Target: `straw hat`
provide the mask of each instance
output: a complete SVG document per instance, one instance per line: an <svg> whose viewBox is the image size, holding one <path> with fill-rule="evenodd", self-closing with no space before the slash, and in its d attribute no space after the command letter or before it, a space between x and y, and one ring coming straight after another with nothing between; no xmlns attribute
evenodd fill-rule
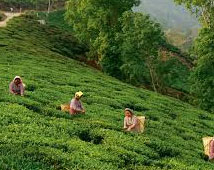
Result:
<svg viewBox="0 0 214 170"><path fill-rule="evenodd" d="M83 93L83 92L80 91L75 93L75 97L82 97Z"/></svg>

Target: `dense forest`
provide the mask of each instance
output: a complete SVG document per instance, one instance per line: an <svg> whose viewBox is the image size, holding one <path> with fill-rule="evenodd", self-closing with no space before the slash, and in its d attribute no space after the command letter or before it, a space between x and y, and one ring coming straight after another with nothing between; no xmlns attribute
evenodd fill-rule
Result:
<svg viewBox="0 0 214 170"><path fill-rule="evenodd" d="M168 81L170 77L176 77L168 66L172 65L171 60L167 60L167 62L163 63L164 54L162 53L162 49L170 46L170 50L175 48L171 46L167 43L167 39L160 25L149 16L141 12L135 12L130 10L140 5L140 1L137 0L118 2L119 1L105 2L101 0L97 1L94 0L86 1L69 0L67 4L66 18L73 28L74 33L79 40L85 44L87 44L89 49L88 56L90 58L92 57L101 64L103 70L111 75L127 81L128 82L134 84L141 83L146 84L150 84L155 92L161 92L163 88L167 86L165 78L166 76ZM191 84L190 90L197 100L198 105L207 110L213 111L213 85L214 81L213 76L214 66L212 41L207 40L213 40L212 30L214 18L212 1L204 2L199 0L186 2L181 0L176 0L177 3L184 6L195 15L198 16L198 21L200 21L202 28L197 39L195 41L188 58L195 60L196 65L191 72L188 80L186 79ZM184 77L179 69L178 74Z"/></svg>
<svg viewBox="0 0 214 170"><path fill-rule="evenodd" d="M193 94L196 95L197 99L197 103L201 107L205 109L209 110L213 112L214 110L214 100L213 96L214 92L214 54L213 56L214 50L213 42L214 38L214 5L213 0L203 1L199 0L195 1L193 0L186 2L188 1L182 0L175 0L177 3L185 5L188 9L196 14L199 18L202 28L199 33L199 35L195 41L193 48L192 54L196 56L197 56L196 62L196 66L193 70L191 75L192 89Z"/></svg>

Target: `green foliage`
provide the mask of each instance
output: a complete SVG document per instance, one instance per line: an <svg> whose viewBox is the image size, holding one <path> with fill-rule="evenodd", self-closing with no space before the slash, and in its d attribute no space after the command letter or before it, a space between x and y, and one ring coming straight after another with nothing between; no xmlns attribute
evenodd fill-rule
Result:
<svg viewBox="0 0 214 170"><path fill-rule="evenodd" d="M159 25L150 20L149 16L141 14L142 13L125 12L120 19L121 32L117 33L118 43L120 45L119 49L124 63L121 67L123 69L127 76L125 76L129 79L129 83L130 82L134 81L131 79L138 80L138 83L146 80L146 77L152 77L153 75L148 76L148 69L150 73L154 71L158 55L158 51L160 47L160 45L163 40L163 34Z"/></svg>
<svg viewBox="0 0 214 170"><path fill-rule="evenodd" d="M213 61L214 61L213 55L214 51L213 42L214 38L214 34L213 30L214 26L214 5L213 0L206 0L208 1L200 0L191 0L187 1L181 0L174 0L181 4L186 4L187 8L191 9L192 11L193 12L200 16L200 19L203 25L203 27L195 43L194 47L193 52L197 57L197 64L193 71L191 78L193 83L192 88L192 92L196 95L196 99L200 107L213 112L214 110L214 106L213 108L214 102L213 98L214 90L214 65Z"/></svg>
<svg viewBox="0 0 214 170"><path fill-rule="evenodd" d="M193 93L196 95L199 106L200 106L204 109L214 112L214 97L213 99L214 91L214 55L213 57L214 49L213 43L214 37L214 33L213 29L209 29L205 28L201 30L200 34L195 43L194 50L194 51L198 58L197 63L197 65L193 71L192 76L192 84L193 82L192 89Z"/></svg>
<svg viewBox="0 0 214 170"><path fill-rule="evenodd" d="M111 75L121 79L123 78L122 73L120 69L122 62L120 55L120 51L118 51L119 43L118 45L115 39L115 34L120 30L119 23L119 19L125 11L130 10L135 5L139 5L139 0L128 0L120 1L116 0L112 1L100 0L99 1L95 0L85 1L87 0L76 1L78 0L72 0L67 3L66 19L72 27L75 36L84 44L88 46L89 51L87 54L88 58L93 59L99 62L102 67L104 71Z"/></svg>
<svg viewBox="0 0 214 170"><path fill-rule="evenodd" d="M87 56L99 62L102 67L103 71L110 75L130 83L137 85L143 85L141 84L152 86L155 91L161 92L161 84L167 85L167 82L160 82L162 80L158 75L158 70L160 64L159 55L158 53L161 46L165 41L160 25L152 21L149 16L139 13L130 11L132 7L140 2L135 0L129 1L126 0L122 2L118 1L105 1L88 0L90 1L82 0L80 1L76 0L72 0L67 3L66 19L71 26L75 36L84 44L88 46L89 51Z"/></svg>
<svg viewBox="0 0 214 170"><path fill-rule="evenodd" d="M190 75L190 72L188 68L179 62L176 58L170 57L169 58L167 61L164 61L160 60L158 65L157 66L157 73L160 80L161 78L161 84L162 82L160 89L161 87L164 93L164 87L168 87L182 91L188 93L190 92L190 81L188 80Z"/></svg>
<svg viewBox="0 0 214 170"><path fill-rule="evenodd" d="M47 17L46 13L41 13L40 12L39 17L42 18L46 19L48 24L52 27L57 27L61 29L67 31L65 32L70 32L72 33L73 31L71 26L69 26L68 22L66 22L64 18L65 16L65 10L58 10L53 12L51 12ZM41 15L43 16L40 16Z"/></svg>
<svg viewBox="0 0 214 170"><path fill-rule="evenodd" d="M139 53L144 53L147 49L143 47L144 51L139 48L137 50L137 40L140 40L142 42L149 41L147 36L143 37L132 36L135 34L139 35L141 28L138 27L141 23L143 29L141 35L149 26L150 36L151 36L152 31L155 31L155 26L157 32L159 28L160 29L159 25L151 21L148 16L139 13L133 14L131 12L127 12L129 16L133 20L130 20L130 25L133 25L132 27L128 27L129 22L125 22L125 13L123 19L124 20L120 19L119 24L119 28L115 36L111 34L111 38L109 38L107 43L109 44L108 49L105 54L106 57L102 58L102 61L100 61L103 71L121 80L131 83L135 85L150 85L151 81L150 74L147 66L144 61L146 57L145 57ZM169 55L170 59L166 61L161 61L162 56L158 56L158 65L156 65L157 73L164 86L175 88L184 91L189 92L188 80L189 72L188 67L176 58ZM64 15L64 11L56 11L49 14L47 23L51 25L60 29L65 30L73 34L73 30L63 19ZM157 40L160 44L170 52L176 53L179 57L188 63L191 63L185 55L183 55L179 49L169 44L164 41L162 42L163 37ZM131 23L134 19L140 24L135 26ZM134 48L126 48L125 44L131 44ZM126 26L126 27L122 33L122 27ZM161 34L161 30L159 30L159 35ZM125 31L129 32L127 35ZM130 37L127 37L129 33ZM142 24L145 22L147 24ZM132 45L135 44L136 46ZM155 47L158 48L158 46ZM127 52L130 51L130 53Z"/></svg>
<svg viewBox="0 0 214 170"><path fill-rule="evenodd" d="M58 34L57 30L44 25L40 25L32 16L24 16L10 21L8 27L0 30L0 70L1 74L0 89L0 165L2 169L110 169L138 169L149 170L166 169L181 170L186 169L190 170L200 169L205 170L213 168L213 164L204 158L201 138L208 135L213 135L213 124L214 116L181 101L128 85L88 67L83 64L64 56L53 50L55 43L52 37ZM122 127L124 115L123 110L126 106L134 109L137 115L145 115L147 120L145 134L124 133ZM60 104L69 102L77 90L81 90L85 93L82 101L87 110L87 115L71 116L59 110ZM9 94L8 85L15 75L21 75L27 88L25 97L14 96ZM75 49L76 45L71 43L70 50Z"/></svg>
<svg viewBox="0 0 214 170"><path fill-rule="evenodd" d="M113 46L109 42L117 29L118 18L126 11L131 9L134 5L138 5L139 0L125 0L121 1L115 0L108 1L104 0L71 0L67 2L66 19L72 27L75 33L75 36L82 42L88 46L89 50L88 56L100 61L103 59L108 52L106 51L108 47Z"/></svg>

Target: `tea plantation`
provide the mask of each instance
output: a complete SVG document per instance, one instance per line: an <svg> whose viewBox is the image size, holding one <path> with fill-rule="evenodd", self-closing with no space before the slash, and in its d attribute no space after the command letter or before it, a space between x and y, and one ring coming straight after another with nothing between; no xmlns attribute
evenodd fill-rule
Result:
<svg viewBox="0 0 214 170"><path fill-rule="evenodd" d="M170 98L145 90L136 88L101 73L79 62L61 55L65 53L73 54L73 58L81 55L82 47L65 31L39 24L33 17L24 16L12 20L6 28L0 29L0 146L0 169L24 169L28 170L47 169L94 169L105 170L126 169L155 170L159 169L188 170L211 170L214 166L203 154L202 137L214 134L214 116L206 112L193 107L176 99ZM123 110L127 107L134 109L137 115L145 115L147 120L145 133L141 134L126 133L122 131L124 114ZM86 115L71 116L59 110L60 104L69 102L75 92L80 90L84 92L83 103L87 111ZM20 75L27 86L25 97L11 96L8 91L8 85L15 75ZM63 36L66 40L65 46L71 47L63 49Z"/></svg>

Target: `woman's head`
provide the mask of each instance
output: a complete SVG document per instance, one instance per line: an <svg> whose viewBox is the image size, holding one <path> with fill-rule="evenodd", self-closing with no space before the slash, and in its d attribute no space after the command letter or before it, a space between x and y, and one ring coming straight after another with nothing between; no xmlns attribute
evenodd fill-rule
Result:
<svg viewBox="0 0 214 170"><path fill-rule="evenodd" d="M14 83L18 85L18 84L22 83L22 80L20 76L16 76L14 79Z"/></svg>
<svg viewBox="0 0 214 170"><path fill-rule="evenodd" d="M130 117L132 117L134 114L133 110L132 110L128 108L127 108L124 110L125 116Z"/></svg>
<svg viewBox="0 0 214 170"><path fill-rule="evenodd" d="M83 95L83 93L80 91L75 93L75 97L78 101Z"/></svg>

